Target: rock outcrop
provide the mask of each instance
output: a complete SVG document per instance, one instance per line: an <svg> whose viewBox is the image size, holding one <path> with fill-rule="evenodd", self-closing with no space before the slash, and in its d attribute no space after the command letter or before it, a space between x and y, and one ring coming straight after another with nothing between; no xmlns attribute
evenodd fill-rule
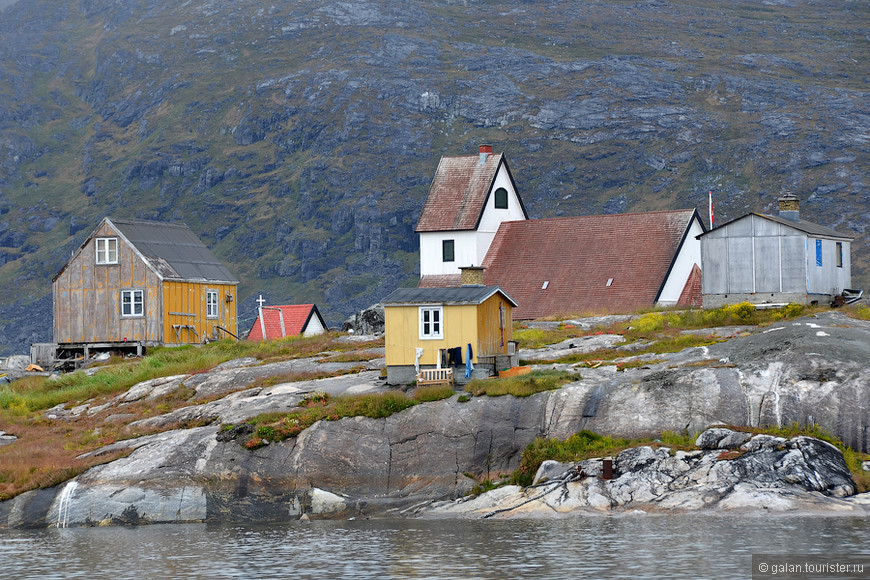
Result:
<svg viewBox="0 0 870 580"><path fill-rule="evenodd" d="M569 465L550 462L542 466L536 478L540 483L527 489L511 486L486 493L474 498L438 503L415 512L420 517L502 517L563 515L576 512L605 512L613 510L638 510L662 512L708 510L781 512L800 510L821 510L864 514L862 505L842 499L854 495L856 487L839 449L824 441L804 436L788 439L717 428L702 432L696 443L700 450L673 452L666 447L637 447L620 452L613 461L613 479L603 479L602 459L588 460Z"/></svg>
<svg viewBox="0 0 870 580"><path fill-rule="evenodd" d="M640 504L662 509L769 507L798 492L790 506L806 506L814 496L825 506L840 505L830 498L850 493L850 485L829 445L802 437L788 441L725 430L706 430L709 425L819 425L855 449L866 451L870 378L870 324L833 313L780 323L721 343L648 359L646 365L619 371L613 366L577 369L577 380L556 390L525 397L474 397L462 403L459 397L418 405L384 419L353 418L319 422L296 437L249 451L218 425L238 424L260 413L288 411L316 389L332 394L370 392L386 389L377 370L312 381L285 382L266 387L250 385L261 378L338 364L307 359L269 365L227 364L211 373L165 378L138 385L100 408L51 409L48 420L63 421L86 413L112 420L124 411L124 404L183 387L195 391L191 406L131 424L131 430L164 427L179 422L215 424L129 439L100 449L100 454L129 449L129 456L89 470L63 486L26 493L0 505L0 526L30 526L207 521L285 521L305 513L334 517L411 514L415 505L462 498L478 481L494 480L518 467L523 449L537 437L565 438L583 429L621 436L657 435L665 430L699 433L699 451L675 453L643 447L615 458L616 479L608 487L577 487L579 495L560 507L607 508ZM693 478L719 495L675 487ZM366 367L379 368L384 360L375 358ZM519 498L520 490L497 492ZM585 464L584 472L594 474L594 465Z"/></svg>

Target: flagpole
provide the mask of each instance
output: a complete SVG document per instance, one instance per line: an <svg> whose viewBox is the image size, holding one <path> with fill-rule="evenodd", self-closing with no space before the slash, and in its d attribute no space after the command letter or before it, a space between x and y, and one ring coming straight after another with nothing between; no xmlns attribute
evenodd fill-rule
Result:
<svg viewBox="0 0 870 580"><path fill-rule="evenodd" d="M712 199L712 191L708 191L709 199L709 217L710 229L712 230L714 227L714 217Z"/></svg>

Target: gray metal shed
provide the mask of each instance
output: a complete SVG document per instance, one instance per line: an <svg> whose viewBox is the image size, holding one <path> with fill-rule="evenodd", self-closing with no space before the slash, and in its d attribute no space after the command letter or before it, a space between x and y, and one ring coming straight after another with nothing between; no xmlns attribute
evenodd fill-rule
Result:
<svg viewBox="0 0 870 580"><path fill-rule="evenodd" d="M820 225L800 220L795 197L785 195L780 201L780 216L750 213L698 236L701 244L703 306L707 309L742 302L757 304L827 302L844 290L851 287L851 237Z"/></svg>

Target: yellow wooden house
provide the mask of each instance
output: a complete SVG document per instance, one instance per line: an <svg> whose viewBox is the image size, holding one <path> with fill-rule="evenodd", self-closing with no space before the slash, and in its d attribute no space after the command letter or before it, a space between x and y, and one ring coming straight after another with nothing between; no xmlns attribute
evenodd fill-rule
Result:
<svg viewBox="0 0 870 580"><path fill-rule="evenodd" d="M512 344L512 309L518 305L501 288L478 285L466 285L461 287L439 288L400 288L384 299L386 365L388 384L407 384L416 380L420 370L452 367L455 381L462 384L470 346L474 377L491 376L499 370L498 365L509 366Z"/></svg>
<svg viewBox="0 0 870 580"><path fill-rule="evenodd" d="M139 220L110 219L106 216L53 279L54 342L60 347L79 347L102 350L133 344L141 346L193 344L237 334L236 299L238 281L186 225Z"/></svg>

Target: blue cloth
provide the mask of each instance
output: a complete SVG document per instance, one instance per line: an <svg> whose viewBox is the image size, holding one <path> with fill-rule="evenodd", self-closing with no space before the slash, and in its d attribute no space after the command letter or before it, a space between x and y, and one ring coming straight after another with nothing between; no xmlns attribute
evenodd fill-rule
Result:
<svg viewBox="0 0 870 580"><path fill-rule="evenodd" d="M472 347L470 343L467 346L467 357L465 369L465 378L470 378L473 367L472 360L473 356Z"/></svg>

